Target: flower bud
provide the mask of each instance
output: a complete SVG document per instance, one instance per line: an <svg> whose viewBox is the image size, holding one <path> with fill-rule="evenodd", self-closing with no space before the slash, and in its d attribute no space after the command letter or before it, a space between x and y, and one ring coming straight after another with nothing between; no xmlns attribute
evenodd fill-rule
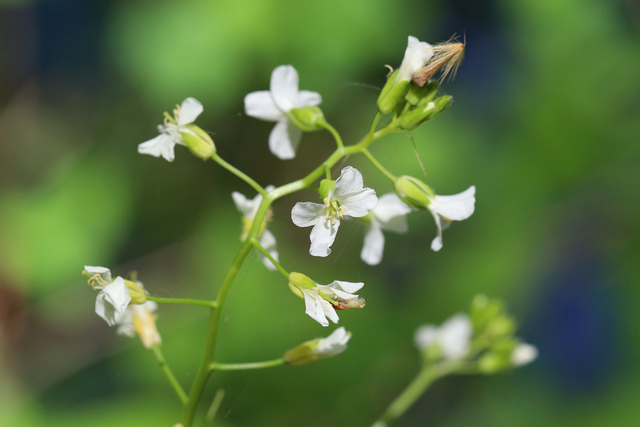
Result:
<svg viewBox="0 0 640 427"><path fill-rule="evenodd" d="M472 302L470 314L475 331L481 331L488 327L491 322L498 317L503 316L504 310L503 304L499 300L487 298L485 295L477 295Z"/></svg>
<svg viewBox="0 0 640 427"><path fill-rule="evenodd" d="M312 279L305 275L300 273L295 272L291 272L288 279L290 284L298 288L303 289L313 289L317 287L317 285Z"/></svg>
<svg viewBox="0 0 640 427"><path fill-rule="evenodd" d="M314 107L308 107L291 109L288 116L292 123L294 123L297 127L306 132L318 131L324 129L326 122L322 110L318 107L312 106Z"/></svg>
<svg viewBox="0 0 640 427"><path fill-rule="evenodd" d="M436 107L434 102L429 102L425 105L421 105L416 107L412 110L402 115L399 122L399 126L404 129L409 130L413 130L425 121L427 120L434 114Z"/></svg>
<svg viewBox="0 0 640 427"><path fill-rule="evenodd" d="M397 104L403 99L409 88L410 80L402 80L398 82L396 80L398 74L398 70L390 76L379 97L377 103L380 112L384 114L392 111Z"/></svg>
<svg viewBox="0 0 640 427"><path fill-rule="evenodd" d="M521 343L516 346L511 354L510 359L511 363L516 367L522 366L528 364L532 362L537 358L538 354L538 350L535 346L525 343Z"/></svg>
<svg viewBox="0 0 640 427"><path fill-rule="evenodd" d="M426 104L430 102L434 97L438 89L438 83L432 80L423 86L411 85L405 99L412 105L416 106Z"/></svg>
<svg viewBox="0 0 640 427"><path fill-rule="evenodd" d="M478 366L481 372L488 374L496 373L512 367L513 365L511 358L515 348L517 347L517 342L513 340L505 340L497 343L486 353L479 358L478 362Z"/></svg>
<svg viewBox="0 0 640 427"><path fill-rule="evenodd" d="M183 141L188 148L195 156L205 160L211 157L216 151L215 145L210 136L198 126L192 124L188 124L181 127L185 130L180 133Z"/></svg>
<svg viewBox="0 0 640 427"><path fill-rule="evenodd" d="M433 191L423 182L413 177L407 176L402 176L397 178L394 184L394 190L400 199L409 205L419 209L426 209L431 202L431 200L435 197Z"/></svg>
<svg viewBox="0 0 640 427"><path fill-rule="evenodd" d="M127 288L128 293L131 298L130 304L144 304L147 299L145 290L139 285L135 282L129 280L125 280L125 285Z"/></svg>

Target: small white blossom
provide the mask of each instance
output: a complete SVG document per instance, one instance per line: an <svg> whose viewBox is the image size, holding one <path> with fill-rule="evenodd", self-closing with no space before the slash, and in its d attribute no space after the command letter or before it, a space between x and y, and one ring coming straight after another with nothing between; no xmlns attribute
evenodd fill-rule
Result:
<svg viewBox="0 0 640 427"><path fill-rule="evenodd" d="M138 152L141 154L146 154L158 157L162 156L168 161L174 161L174 148L176 144L185 145L182 138L181 133L190 133L196 135L187 126L195 121L195 119L203 112L203 107L201 103L194 98L190 97L184 100L180 107L176 107L174 114L175 120L166 117L164 125L158 125L159 136L138 145Z"/></svg>
<svg viewBox="0 0 640 427"><path fill-rule="evenodd" d="M332 332L328 337L319 339L317 347L311 352L319 358L328 358L340 354L346 350L348 341L349 341L352 335L351 333L346 331L345 327L341 327Z"/></svg>
<svg viewBox="0 0 640 427"><path fill-rule="evenodd" d="M433 48L429 43L420 41L415 37L409 35L407 48L396 79L396 83L403 80L411 80L414 73L424 67L434 55Z"/></svg>
<svg viewBox="0 0 640 427"><path fill-rule="evenodd" d="M468 353L470 349L470 343L473 332L473 327L470 318L465 314L458 314L445 321L440 327L433 325L425 325L418 328L414 337L415 343L419 350L423 350L429 347L437 346L445 358L451 360L456 360L464 358Z"/></svg>
<svg viewBox="0 0 640 427"><path fill-rule="evenodd" d="M335 281L328 285L322 285L316 284L316 288L310 289L303 288L301 290L304 296L305 306L305 313L325 327L329 326L328 318L334 323L338 323L339 319L335 309L360 308L364 306L364 300L360 298L354 293L363 287L365 283L356 283L341 281Z"/></svg>
<svg viewBox="0 0 640 427"><path fill-rule="evenodd" d="M242 194L238 192L232 192L232 198L237 208L243 215L243 229L242 240L245 240L252 225L256 214L263 198L261 194L256 195L253 199L248 199ZM264 227L259 238L259 244L278 262L279 256L276 238L271 231ZM261 254L259 254L264 265L270 270L275 270L276 268L268 258ZM274 186L269 186L264 189L268 192L273 190Z"/></svg>
<svg viewBox="0 0 640 427"><path fill-rule="evenodd" d="M111 327L119 322L123 317L128 306L131 301L131 297L128 292L124 279L121 277L117 277L112 282L104 287L99 293L96 299L95 308L95 312L107 322Z"/></svg>
<svg viewBox="0 0 640 427"><path fill-rule="evenodd" d="M397 233L406 233L408 229L406 217L411 211L411 208L405 203L394 193L390 193L380 197L376 206L369 214L370 222L365 224L366 232L365 230L364 244L361 253L361 259L369 265L376 265L380 263L382 258L385 240L382 230L391 231Z"/></svg>
<svg viewBox="0 0 640 427"><path fill-rule="evenodd" d="M538 349L534 346L530 344L525 343L521 343L516 346L511 355L511 363L517 367L525 365L530 363L534 361L538 356Z"/></svg>
<svg viewBox="0 0 640 427"><path fill-rule="evenodd" d="M331 246L335 240L341 221L345 216L356 217L362 217L366 215L376 206L378 199L373 189L364 187L362 174L355 168L348 166L343 169L340 176L335 183L335 189L329 193L323 204L319 204L311 202L300 202L295 205L292 211L292 222L299 227L306 227L313 226L310 236L310 254L314 256L327 257L331 252Z"/></svg>
<svg viewBox="0 0 640 427"><path fill-rule="evenodd" d="M118 323L117 333L132 337L137 333L141 340L145 348L150 348L154 345L160 345L162 341L155 324L156 315L154 313L157 309L157 304L152 301L147 301L143 304L139 305L130 305L123 316ZM140 286L142 284L137 282Z"/></svg>
<svg viewBox="0 0 640 427"><path fill-rule="evenodd" d="M474 213L475 205L475 186L472 186L463 192L454 195L446 196L441 196L435 195L431 202L427 207L433 216L435 220L437 228L437 236L433 240L431 244L432 251L438 251L443 247L442 234L442 230L448 227L451 221L460 221L468 218Z"/></svg>
<svg viewBox="0 0 640 427"><path fill-rule="evenodd" d="M269 137L269 147L272 153L281 159L290 159L294 158L303 132L291 122L288 117L289 112L293 109L318 106L322 101L321 95L315 92L307 91L299 91L299 76L294 67L290 65L277 66L271 74L270 91L258 91L250 93L244 98L245 110L247 115L263 120L277 122Z"/></svg>

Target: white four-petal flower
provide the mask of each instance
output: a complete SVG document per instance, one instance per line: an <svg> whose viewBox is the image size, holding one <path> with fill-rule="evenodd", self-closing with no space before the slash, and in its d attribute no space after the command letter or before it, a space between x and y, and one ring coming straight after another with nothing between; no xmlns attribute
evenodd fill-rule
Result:
<svg viewBox="0 0 640 427"><path fill-rule="evenodd" d="M429 347L433 346L437 346L445 358L451 360L456 360L464 358L468 353L470 349L470 343L473 332L472 322L467 314L458 314L445 321L440 327L433 325L425 325L418 328L415 334L415 343L419 350L424 350Z"/></svg>
<svg viewBox="0 0 640 427"><path fill-rule="evenodd" d="M315 92L298 90L299 76L294 67L290 65L280 65L272 72L269 91L258 91L250 93L244 98L245 110L247 115L263 120L277 122L269 137L269 147L272 153L281 159L290 159L294 158L303 132L289 120L288 115L292 109L317 106L322 102L321 95Z"/></svg>
<svg viewBox="0 0 640 427"><path fill-rule="evenodd" d="M232 192L232 198L237 208L243 215L243 231L242 240L245 240L253 222L253 220L262 201L262 195L258 194L253 199L249 199L239 192ZM270 230L265 227L259 238L259 244L278 262L279 256L276 238ZM276 268L268 258L261 254L259 254L264 265L270 270L275 270ZM274 186L268 186L264 189L268 192L273 190Z"/></svg>
<svg viewBox="0 0 640 427"><path fill-rule="evenodd" d="M441 196L435 195L431 202L427 207L433 216L435 220L437 228L437 235L433 240L431 244L431 250L438 251L443 247L442 234L442 230L448 226L451 221L460 221L468 218L474 213L475 205L475 186L472 186L463 192L454 195L446 196ZM444 225L441 220L445 221Z"/></svg>
<svg viewBox="0 0 640 427"><path fill-rule="evenodd" d="M333 304L325 298L333 300L338 308L362 307L365 302L354 293L363 287L364 283L356 283L341 281L335 281L328 285L322 285L316 284L316 288L312 289L301 289L304 295L305 307L305 313L325 327L329 326L328 319L335 323L340 321Z"/></svg>
<svg viewBox="0 0 640 427"><path fill-rule="evenodd" d="M420 41L415 37L409 35L407 48L396 79L396 83L403 80L411 80L414 73L424 67L434 55L433 48L429 43Z"/></svg>
<svg viewBox="0 0 640 427"><path fill-rule="evenodd" d="M335 189L329 193L323 204L319 204L311 202L297 202L292 211L292 220L298 227L306 227L313 226L310 236L311 243L310 254L314 256L327 257L331 252L330 248L334 241L342 219L346 216L355 217L361 217L366 215L376 206L378 199L373 189L364 187L362 174L355 168L348 166L343 169L340 176L335 183Z"/></svg>
<svg viewBox="0 0 640 427"><path fill-rule="evenodd" d="M365 230L364 244L361 253L361 259L369 265L376 265L380 263L382 258L385 240L382 230L386 230L398 233L406 233L408 230L406 216L413 210L394 193L389 193L380 197L376 206L369 214L370 222L365 224L366 232Z"/></svg>
<svg viewBox="0 0 640 427"><path fill-rule="evenodd" d="M164 125L158 125L159 136L138 145L138 152L141 154L146 154L158 157L162 156L168 161L173 161L175 156L174 153L174 148L176 144L185 145L182 138L181 133L194 133L185 126L194 122L197 117L202 113L203 107L201 103L194 98L190 97L185 99L179 108L174 111L175 123L166 118Z"/></svg>

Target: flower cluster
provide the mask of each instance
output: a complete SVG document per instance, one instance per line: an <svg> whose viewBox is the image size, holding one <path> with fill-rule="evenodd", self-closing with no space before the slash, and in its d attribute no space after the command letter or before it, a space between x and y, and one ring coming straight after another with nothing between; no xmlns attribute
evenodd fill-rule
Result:
<svg viewBox="0 0 640 427"><path fill-rule="evenodd" d="M423 325L417 329L414 337L416 345L428 363L442 359L450 361L465 360L473 365L480 372L489 374L499 372L510 368L522 366L532 362L537 358L538 351L535 346L522 342L514 336L516 328L514 319L506 314L502 303L497 300L490 300L481 294L473 300L470 315L464 314L457 314L446 321L440 326L430 325Z"/></svg>

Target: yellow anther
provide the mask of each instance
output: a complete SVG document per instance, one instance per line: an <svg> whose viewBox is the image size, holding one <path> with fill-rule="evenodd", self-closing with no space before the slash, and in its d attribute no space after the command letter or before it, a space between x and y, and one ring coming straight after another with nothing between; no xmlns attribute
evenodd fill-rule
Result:
<svg viewBox="0 0 640 427"><path fill-rule="evenodd" d="M332 216L330 215L326 215L324 216L326 220L331 220L332 218Z"/></svg>
<svg viewBox="0 0 640 427"><path fill-rule="evenodd" d="M331 206L331 202L330 202L329 198L326 198L324 201L325 206L329 207Z"/></svg>
<svg viewBox="0 0 640 427"><path fill-rule="evenodd" d="M335 218L331 218L331 221L332 225L336 225L337 221Z"/></svg>
<svg viewBox="0 0 640 427"><path fill-rule="evenodd" d="M339 207L339 218L342 219L343 219L343 215L345 211L344 207Z"/></svg>

